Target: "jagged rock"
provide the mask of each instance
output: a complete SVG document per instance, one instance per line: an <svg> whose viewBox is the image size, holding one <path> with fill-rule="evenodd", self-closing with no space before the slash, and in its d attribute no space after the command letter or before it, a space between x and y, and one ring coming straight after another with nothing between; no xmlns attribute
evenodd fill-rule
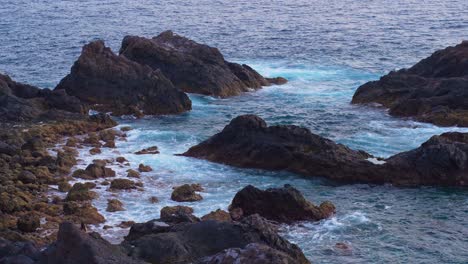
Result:
<svg viewBox="0 0 468 264"><path fill-rule="evenodd" d="M93 105L94 110L109 111L116 115L133 114L139 115L143 114L174 114L183 112L191 109L191 102L187 95L173 86L173 84L161 72L139 64L121 56L115 55L110 49L105 46L103 41L94 41L84 46L80 56L71 69L71 73L61 80L55 90L64 90L83 101Z"/></svg>
<svg viewBox="0 0 468 264"><path fill-rule="evenodd" d="M195 188L198 187L197 185L193 186L188 184L184 184L184 185L176 187L174 189L171 196L171 199L178 202L190 202L202 200L203 198L201 195L196 193L195 191L200 189Z"/></svg>
<svg viewBox="0 0 468 264"><path fill-rule="evenodd" d="M394 116L405 117L413 117L420 121L428 122L443 126L468 126L468 83L468 40L456 46L437 51L429 57L422 60L410 68L391 72L378 80L367 83L358 88L352 99L353 104L378 103L390 109L389 113Z"/></svg>
<svg viewBox="0 0 468 264"><path fill-rule="evenodd" d="M111 212L124 211L123 203L117 199L109 199L108 202L106 210L107 212Z"/></svg>
<svg viewBox="0 0 468 264"><path fill-rule="evenodd" d="M130 256L136 257L152 263L197 263L208 257L219 253L226 249L237 248L245 248L250 244L255 243L269 247L275 250L276 254L280 252L294 260L294 263L299 263L303 264L310 263L305 257L300 249L283 238L276 233L276 228L262 218L257 215L253 215L248 217L244 218L242 222L222 222L213 220L190 223L186 222L169 226L165 225L161 226L156 220L143 224L135 224L131 229L123 244L129 251ZM266 253L266 250L259 250L260 254ZM254 258L265 258L259 255Z"/></svg>
<svg viewBox="0 0 468 264"><path fill-rule="evenodd" d="M14 81L7 75L0 74L0 121L22 121L41 120L54 119L58 116L64 117L71 117L75 118L86 112L86 107L76 98L68 95L63 91L52 91L48 89L42 89L29 85L18 83Z"/></svg>
<svg viewBox="0 0 468 264"><path fill-rule="evenodd" d="M40 227L40 219L38 215L33 213L28 213L19 218L18 217L17 226L20 231L27 232L32 232L36 231L36 229Z"/></svg>
<svg viewBox="0 0 468 264"><path fill-rule="evenodd" d="M151 172L153 170L149 165L139 164L139 166L138 171L141 172Z"/></svg>
<svg viewBox="0 0 468 264"><path fill-rule="evenodd" d="M251 89L258 89L262 86L266 86L271 83L247 65L242 65L225 61L223 56L218 49L204 45L175 34L171 31L166 31L151 39L134 36L126 36L123 40L120 52L121 55L132 60L145 65L149 65L153 69L158 69L173 82L176 87L180 88L186 92L225 97L229 96L238 95ZM280 81L273 81L280 84Z"/></svg>
<svg viewBox="0 0 468 264"><path fill-rule="evenodd" d="M67 201L85 201L94 199L98 195L94 192L90 190L90 186L86 184L80 183L75 183L68 193L65 199Z"/></svg>
<svg viewBox="0 0 468 264"><path fill-rule="evenodd" d="M258 116L250 115L244 115L235 118L222 131L196 146L192 147L182 155L204 159L239 167L258 168L273 170L285 170L309 176L322 176L344 182L379 182L380 179L369 173L369 169L374 165L366 159L372 156L364 152L352 150L341 144L337 144L330 140L314 134L307 129L291 125L283 126L267 126L266 122Z"/></svg>
<svg viewBox="0 0 468 264"><path fill-rule="evenodd" d="M65 219L72 221L75 223L96 224L105 223L105 218L99 213L97 209L88 202L65 202L63 205L63 210L66 217Z"/></svg>
<svg viewBox="0 0 468 264"><path fill-rule="evenodd" d="M166 206L161 209L160 216L160 221L162 221L168 223L173 223L194 222L199 222L200 220L196 217L193 214L193 210L191 207L183 206Z"/></svg>
<svg viewBox="0 0 468 264"><path fill-rule="evenodd" d="M320 206L316 206L305 199L299 191L291 186L286 185L282 188L271 188L264 191L258 189L251 185L248 185L238 192L233 199L229 209L232 210L241 209L243 216L258 214L267 219L279 222L290 223L296 221L300 221L309 220L316 221L327 218L335 213L335 206L329 202L323 202Z"/></svg>
<svg viewBox="0 0 468 264"><path fill-rule="evenodd" d="M261 244L256 243L252 243L243 248L233 248L227 249L215 255L208 257L202 259L198 264L235 264L239 263L260 264L291 264L308 263L306 262L302 262L293 258L285 253L268 246Z"/></svg>
<svg viewBox="0 0 468 264"><path fill-rule="evenodd" d="M29 241L20 242L18 241L14 242L0 237L0 263L5 264L32 264L36 263L40 255L40 251L38 247L33 243Z"/></svg>
<svg viewBox="0 0 468 264"><path fill-rule="evenodd" d="M19 180L26 184L31 183L35 183L37 181L37 177L32 173L30 171L26 171L26 170L20 173L18 177Z"/></svg>
<svg viewBox="0 0 468 264"><path fill-rule="evenodd" d="M111 244L102 238L98 233L94 232L88 234L80 230L71 223L62 223L60 226L56 242L48 247L41 255L39 263L42 264L76 264L80 263L99 264L106 264L110 263L117 264L123 264L144 263L127 256L123 250L118 246Z"/></svg>
<svg viewBox="0 0 468 264"><path fill-rule="evenodd" d="M292 126L268 126L260 117L250 115L236 117L224 130L198 145L191 148L182 155L200 158L212 161L240 167L257 168L272 170L285 170L307 176L322 176L343 183L367 183L380 184L389 183L401 186L437 185L444 186L468 186L468 147L467 133L448 133L433 137L418 148L410 151L397 154L376 164L370 160L372 156L362 151L355 151L332 141L311 133L308 129Z"/></svg>
<svg viewBox="0 0 468 264"><path fill-rule="evenodd" d="M136 155L153 154L159 154L160 152L159 153L158 148L157 146L153 146L148 148L135 152Z"/></svg>
<svg viewBox="0 0 468 264"><path fill-rule="evenodd" d="M110 189L119 190L124 190L135 189L136 187L135 181L134 183L133 181L126 179L114 179L116 180L112 180L110 184Z"/></svg>
<svg viewBox="0 0 468 264"><path fill-rule="evenodd" d="M128 169L130 170L127 170L127 177L136 178L140 178L140 173L137 171L132 169Z"/></svg>
<svg viewBox="0 0 468 264"><path fill-rule="evenodd" d="M231 217L229 213L223 210L219 209L215 210L217 211L213 211L205 215L200 219L204 221L210 220L223 221L232 221Z"/></svg>
<svg viewBox="0 0 468 264"><path fill-rule="evenodd" d="M68 182L64 181L63 181L58 184L58 190L61 192L67 192L71 190L72 186Z"/></svg>

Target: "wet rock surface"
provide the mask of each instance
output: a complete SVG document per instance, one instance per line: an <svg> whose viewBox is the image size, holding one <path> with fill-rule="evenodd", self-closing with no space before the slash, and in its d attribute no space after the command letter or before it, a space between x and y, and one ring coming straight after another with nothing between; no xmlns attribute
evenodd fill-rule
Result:
<svg viewBox="0 0 468 264"><path fill-rule="evenodd" d="M281 188L271 188L264 191L249 185L238 192L233 199L229 208L231 212L239 209L243 216L248 216L253 214L257 214L269 220L273 220L278 222L289 223L306 220L313 221L321 220L332 216L335 212L335 206L330 202L323 202L319 207L306 200L298 190L291 186L287 185Z"/></svg>
<svg viewBox="0 0 468 264"><path fill-rule="evenodd" d="M416 186L427 185L450 186L466 186L468 178L468 165L466 157L468 156L466 133L448 133L433 137L416 149L395 155L376 164L367 160L373 156L365 152L352 150L342 145L312 133L308 129L295 126L268 126L263 119L253 115L245 115L234 118L222 131L203 142L191 148L182 155L199 158L244 168L258 168L270 170L285 170L306 176L324 177L340 183L365 183L380 184L389 183L400 186Z"/></svg>
<svg viewBox="0 0 468 264"><path fill-rule="evenodd" d="M154 220L147 223L146 232L141 232L141 228L138 235L132 235L132 230L122 245L128 249L130 255L152 263L184 263L193 262L197 263L208 257L229 249L243 248L252 243L256 243L266 247L258 251L264 253L268 247L273 251L295 261L294 263L309 263L299 248L295 245L288 242L277 234L274 227L267 221L263 218L257 215L252 215L242 220L242 222L235 222L215 221L211 220L191 223L183 223L164 225Z"/></svg>
<svg viewBox="0 0 468 264"><path fill-rule="evenodd" d="M93 108L100 111L111 112L115 115L124 115L133 114L137 116L144 114L175 114L191 110L191 102L187 95L178 89L159 71L152 70L150 67L141 65L126 58L115 54L105 46L103 41L94 41L84 46L80 56L71 69L71 73L64 78L54 90L64 90L68 93L77 97L84 102L91 104Z"/></svg>
<svg viewBox="0 0 468 264"><path fill-rule="evenodd" d="M378 103L389 109L391 115L402 117L412 117L420 121L428 122L443 126L468 126L468 80L468 40L456 46L437 51L429 57L422 60L410 68L392 72L382 77L377 81L369 82L359 87L352 99L352 103L357 104Z"/></svg>
<svg viewBox="0 0 468 264"><path fill-rule="evenodd" d="M185 184L180 186L175 187L172 193L171 198L173 200L179 202L188 202L199 201L203 199L203 197L199 194L195 192L203 190L200 185L192 184L193 185L187 184Z"/></svg>
<svg viewBox="0 0 468 264"><path fill-rule="evenodd" d="M166 31L151 39L134 36L128 36L123 39L120 54L129 59L150 67L159 70L173 82L175 86L187 92L224 97L238 95L251 89L258 89L271 83L282 84L286 82L285 78L266 79L247 65L242 65L225 61L223 56L218 49L205 45L196 42L173 33L172 31Z"/></svg>

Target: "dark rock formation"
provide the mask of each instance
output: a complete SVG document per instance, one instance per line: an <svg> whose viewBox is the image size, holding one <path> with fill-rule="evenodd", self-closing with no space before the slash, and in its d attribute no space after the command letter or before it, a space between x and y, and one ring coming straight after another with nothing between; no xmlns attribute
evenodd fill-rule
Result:
<svg viewBox="0 0 468 264"><path fill-rule="evenodd" d="M197 187L197 185L193 185L186 184L179 186L175 187L171 195L171 199L178 202L189 202L198 201L203 199L201 195L195 192L201 190L194 187Z"/></svg>
<svg viewBox="0 0 468 264"><path fill-rule="evenodd" d="M55 90L64 90L83 101L93 105L92 108L102 111L111 111L114 115L133 114L137 115L146 114L174 114L183 112L191 109L191 102L186 94L174 87L172 83L159 71L150 68L129 60L122 56L115 55L110 49L105 46L103 41L94 41L84 46L81 55L71 69L71 73L61 80Z"/></svg>
<svg viewBox="0 0 468 264"><path fill-rule="evenodd" d="M120 200L116 199L108 199L108 202L106 210L108 212L112 212L123 211L125 210L123 206L123 204Z"/></svg>
<svg viewBox="0 0 468 264"><path fill-rule="evenodd" d="M42 89L29 85L18 83L14 81L7 75L0 74L0 121L4 122L11 121L24 121L43 120L64 118L76 118L85 113L87 109L76 97L70 96L64 91L52 91L48 89Z"/></svg>
<svg viewBox="0 0 468 264"><path fill-rule="evenodd" d="M219 253L225 250L233 248L245 248L250 244L254 243L259 244L258 248L263 246L271 248L272 250L261 249L257 252L275 252L275 254L281 254L282 258L290 258L295 261L294 263L309 263L299 248L278 235L275 228L269 222L257 215L253 215L243 219L242 222L224 222L211 220L192 223L183 223L172 225L155 225L155 221L151 221L146 228L148 232L145 234L140 231L146 229L140 225L139 235L132 235L132 230L123 245L128 249L130 255L152 263L196 263L208 257ZM262 256L257 256L257 258L262 258Z"/></svg>
<svg viewBox="0 0 468 264"><path fill-rule="evenodd" d="M114 179L116 180L112 180L110 184L110 189L119 190L126 190L135 189L136 187L135 182L127 179Z"/></svg>
<svg viewBox="0 0 468 264"><path fill-rule="evenodd" d="M258 214L267 219L279 222L290 223L296 221L310 220L315 221L327 218L335 213L335 206L330 202L323 202L320 206L316 206L305 199L299 191L291 186L286 185L282 188L271 188L264 191L258 189L251 185L249 185L240 190L234 197L230 206L230 212L239 208L245 217L254 214Z"/></svg>
<svg viewBox="0 0 468 264"><path fill-rule="evenodd" d="M198 145L191 148L182 155L189 156L240 167L274 170L285 170L307 176L321 176L342 183L369 183L378 184L389 183L401 186L435 185L448 186L468 186L468 146L466 133L448 133L434 137L423 144L417 149L395 155L377 164L368 160L372 156L362 151L355 151L312 133L307 129L294 126L268 126L260 117L250 115L236 117L224 130Z"/></svg>
<svg viewBox="0 0 468 264"><path fill-rule="evenodd" d="M468 133L450 132L438 136L434 136L424 143L418 148L392 156L386 160L385 168L395 179L394 184L407 186L426 185L455 186L468 186Z"/></svg>
<svg viewBox="0 0 468 264"><path fill-rule="evenodd" d="M264 120L254 115L244 115L233 119L222 131L209 139L191 148L182 155L200 158L212 161L240 167L274 170L286 170L309 176L321 176L345 182L377 182L381 179L375 178L368 174L368 168L373 165L366 160L370 155L362 151L354 151L341 144L337 144L332 141L312 133L307 129L295 126L267 126Z"/></svg>
<svg viewBox="0 0 468 264"><path fill-rule="evenodd" d="M162 221L168 223L182 223L186 222L190 223L193 222L198 222L201 220L199 219L193 215L193 210L191 207L183 206L166 206L161 209L160 216L160 221Z"/></svg>
<svg viewBox="0 0 468 264"><path fill-rule="evenodd" d="M390 115L405 117L413 117L420 121L429 122L443 126L468 126L468 41L464 41L459 45L440 50L410 68L392 72L376 81L369 82L359 87L352 99L353 104L378 103L390 109Z"/></svg>
<svg viewBox="0 0 468 264"><path fill-rule="evenodd" d="M40 254L40 250L36 246L35 244L29 241L23 242L14 242L1 238L0 239L0 263L5 263L6 264L10 263L15 264L15 263L22 264L31 264L35 263L39 258Z"/></svg>
<svg viewBox="0 0 468 264"><path fill-rule="evenodd" d="M42 264L79 264L83 263L96 264L121 264L144 263L144 262L128 257L122 249L118 246L112 245L101 237L98 233L93 232L88 234L82 231L71 223L61 223L56 242L48 247L41 255L39 263Z"/></svg>
<svg viewBox="0 0 468 264"><path fill-rule="evenodd" d="M215 255L208 257L202 259L198 264L235 264L239 263L260 264L294 264L305 263L297 260L283 252L280 251L266 245L256 243L252 243L243 248L233 248L227 249Z"/></svg>
<svg viewBox="0 0 468 264"><path fill-rule="evenodd" d="M157 146L153 146L148 148L135 152L136 155L155 154L159 154L160 152L159 153L158 148Z"/></svg>
<svg viewBox="0 0 468 264"><path fill-rule="evenodd" d="M204 45L175 34L171 31L167 31L151 39L133 36L128 36L123 39L122 46L120 50L120 54L128 58L141 64L148 65L153 69L158 69L173 82L175 86L187 92L224 97L236 95L249 90L249 88L258 89L271 83L281 84L287 81L283 78L266 79L259 74L247 65L241 65L234 63L227 62L218 49Z"/></svg>

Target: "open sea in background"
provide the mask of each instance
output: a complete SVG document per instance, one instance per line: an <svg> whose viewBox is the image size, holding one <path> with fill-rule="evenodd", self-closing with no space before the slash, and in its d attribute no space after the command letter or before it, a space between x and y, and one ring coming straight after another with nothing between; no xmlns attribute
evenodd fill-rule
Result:
<svg viewBox="0 0 468 264"><path fill-rule="evenodd" d="M233 118L241 114L258 114L270 124L296 124L355 149L362 149L374 155L385 157L417 147L432 136L448 131L468 131L460 128L441 128L433 125L390 117L385 110L349 104L356 87L393 69L410 66L438 49L457 44L468 37L468 0L443 1L427 0L340 0L244 1L210 0L169 1L93 0L43 1L0 0L0 34L3 40L0 55L0 72L9 74L14 80L52 89L68 72L80 53L83 45L94 39L102 39L117 53L124 35L154 36L168 29L197 41L219 48L228 60L249 64L264 75L287 77L290 83L226 99L192 95L193 111L175 116L146 117L139 120L124 118L118 120L120 124L133 126L126 141L117 142L117 150L105 149L101 157L125 156L135 168L141 162L152 166L155 171L141 175L146 191L110 193L103 189L95 204L111 226L126 220L140 222L159 217L159 210L164 206L177 204L170 200L171 187L185 183L201 183L205 188L203 201L185 204L194 207L196 215L201 216L217 208L226 209L235 193L249 183L261 188L279 187L287 183L292 184L314 203L330 199L337 207L336 217L319 222L306 222L282 227L283 236L298 244L313 263L468 263L468 191L463 189L433 188L397 188L389 186L350 185L338 186L319 178L307 179L290 173L243 169L173 155L184 151L219 131ZM104 212L109 197L117 198L124 202L126 211L115 213ZM115 229L105 231L98 227L98 232L117 243L127 231ZM162 154L138 156L132 152L157 144ZM84 167L95 158L84 149L78 167ZM347 243L352 250L345 251L334 248L337 242ZM119 176L125 177L127 168L114 167ZM148 203L149 196L157 196L161 201L157 204Z"/></svg>

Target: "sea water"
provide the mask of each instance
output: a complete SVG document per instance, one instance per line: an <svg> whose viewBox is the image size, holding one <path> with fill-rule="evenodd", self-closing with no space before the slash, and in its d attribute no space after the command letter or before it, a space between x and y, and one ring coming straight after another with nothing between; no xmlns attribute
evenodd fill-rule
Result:
<svg viewBox="0 0 468 264"><path fill-rule="evenodd" d="M115 225L128 220L140 222L159 217L159 211L164 206L181 204L193 207L198 217L218 208L226 209L237 191L249 184L262 188L279 187L287 183L296 187L311 201L317 204L325 200L331 200L337 207L337 214L332 218L318 222L306 222L282 226L281 231L286 238L299 245L313 263L466 263L468 259L468 192L462 189L450 188L398 188L390 186L338 185L319 178L305 178L290 173L236 168L185 157L175 156L220 131L233 118L242 114L258 114L271 125L294 124L309 128L312 132L334 140L355 149L361 149L382 158L415 148L434 135L449 131L468 131L462 128L443 127L390 117L385 109L348 104L358 86L393 69L410 66L435 50L461 42L468 30L468 3L464 1L390 1L384 0L344 1L224 1L118 1L35 1L3 0L0 6L0 31L3 45L0 51L0 71L9 74L16 80L51 89L68 73L73 62L79 55L82 44L101 37L114 51L118 51L121 39L128 34L152 37L167 28L201 42L220 48L229 60L248 64L266 76L284 76L290 81L287 85L269 87L235 97L224 99L190 94L194 110L180 115L148 117L142 119L118 118L120 126L132 126L125 141L117 141L117 149L105 149L100 156L90 156L84 148L77 168L83 168L95 158L126 156L134 170L140 163L152 166L154 171L141 174L145 191L109 192L104 186L94 204L107 219L106 225ZM185 183L200 183L205 189L202 202L178 203L169 200L173 187ZM117 228L103 230L102 225L94 228L113 242L119 242L128 231ZM104 210L110 197L123 201L126 211L109 213ZM161 153L156 155L133 155L135 151L157 145ZM119 177L126 177L126 168L114 167ZM344 243L350 248L346 250L335 247L336 243ZM148 201L153 195L161 201L153 204Z"/></svg>

